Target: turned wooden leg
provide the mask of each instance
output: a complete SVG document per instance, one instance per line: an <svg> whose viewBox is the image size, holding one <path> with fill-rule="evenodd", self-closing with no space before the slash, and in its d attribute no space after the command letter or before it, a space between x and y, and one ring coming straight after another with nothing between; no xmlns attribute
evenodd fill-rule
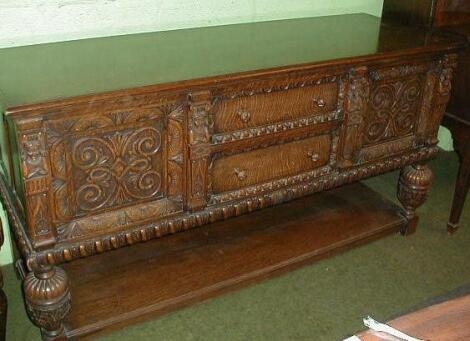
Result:
<svg viewBox="0 0 470 341"><path fill-rule="evenodd" d="M55 266L43 266L27 274L23 286L28 314L33 322L41 328L42 336L44 340L65 340L64 329L62 322L71 309L71 301L68 278L64 270Z"/></svg>
<svg viewBox="0 0 470 341"><path fill-rule="evenodd" d="M418 165L407 166L401 170L398 186L398 198L404 208L404 215L408 222L401 232L404 235L408 235L413 233L416 231L418 220L415 210L425 202L433 180L433 175L431 170L425 165L417 164Z"/></svg>
<svg viewBox="0 0 470 341"><path fill-rule="evenodd" d="M467 147L465 151L461 153L461 161L455 189L451 212L448 224L447 225L447 230L449 233L453 233L457 230L459 226L459 222L463 209L466 197L469 190L470 184L470 147Z"/></svg>

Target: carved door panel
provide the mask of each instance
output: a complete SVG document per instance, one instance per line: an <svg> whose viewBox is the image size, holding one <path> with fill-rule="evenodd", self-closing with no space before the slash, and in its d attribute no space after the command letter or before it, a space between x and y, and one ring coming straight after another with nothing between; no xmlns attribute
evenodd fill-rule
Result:
<svg viewBox="0 0 470 341"><path fill-rule="evenodd" d="M448 90L441 91L449 81L452 64L446 56L443 60L369 69L365 67L353 69L350 73L350 84L345 113L345 122L342 133L340 157L342 166L346 167L379 159L437 143L436 136L439 124L445 109L448 97Z"/></svg>
<svg viewBox="0 0 470 341"><path fill-rule="evenodd" d="M184 127L186 104L171 103L167 105L111 110L89 113L73 113L69 115L45 115L37 121L38 128L34 132L22 131L22 141L34 141L31 137L38 136L36 145L29 143L30 148L39 150L35 159L23 164L27 202L28 222L35 234L46 228L56 241L67 241L129 227L179 212L183 210L184 168ZM26 142L19 147L25 161L32 158ZM26 120L17 122L20 130L25 126ZM38 197L38 187L42 188Z"/></svg>

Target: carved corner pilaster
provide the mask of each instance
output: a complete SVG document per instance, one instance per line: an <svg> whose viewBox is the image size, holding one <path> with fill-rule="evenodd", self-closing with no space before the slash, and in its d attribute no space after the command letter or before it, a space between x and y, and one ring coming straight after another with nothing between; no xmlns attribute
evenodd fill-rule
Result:
<svg viewBox="0 0 470 341"><path fill-rule="evenodd" d="M427 144L433 145L438 143L437 136L438 129L441 122L451 95L453 74L457 66L458 54L448 54L442 58L434 69L435 84L434 99L431 111L430 109L430 115L427 121L425 135Z"/></svg>
<svg viewBox="0 0 470 341"><path fill-rule="evenodd" d="M64 318L68 315L71 310L71 300L68 277L63 269L53 266L45 266L37 269L33 272L29 272L24 280L23 287L28 315L33 322L35 324L41 328L42 336L44 340L55 340L64 339L65 335L63 323Z"/></svg>
<svg viewBox="0 0 470 341"><path fill-rule="evenodd" d="M213 124L210 114L211 104L211 93L207 91L196 92L191 94L189 100L189 155L188 178L188 190L187 207L192 211L203 209L207 204L208 173L210 149L210 142Z"/></svg>
<svg viewBox="0 0 470 341"><path fill-rule="evenodd" d="M17 122L19 147L23 175L26 200L27 214L26 213L30 238L35 249L40 250L53 246L56 242L56 233L51 224L51 217L49 209L49 203L48 194L50 186L50 168L48 162L46 143L46 135L41 118L32 118Z"/></svg>
<svg viewBox="0 0 470 341"><path fill-rule="evenodd" d="M419 207L426 201L429 191L433 181L433 175L431 170L425 165L416 164L418 165L407 166L401 170L398 186L398 193L397 195L399 200L402 204L404 209L404 216L408 222L407 226L400 232L405 235L413 234L416 230L418 219L415 211Z"/></svg>
<svg viewBox="0 0 470 341"><path fill-rule="evenodd" d="M341 167L348 167L357 163L359 153L363 143L362 132L364 127L370 88L370 84L367 67L358 67L350 70L349 75L349 84L345 104L345 123L341 133L342 137L338 156L338 162Z"/></svg>

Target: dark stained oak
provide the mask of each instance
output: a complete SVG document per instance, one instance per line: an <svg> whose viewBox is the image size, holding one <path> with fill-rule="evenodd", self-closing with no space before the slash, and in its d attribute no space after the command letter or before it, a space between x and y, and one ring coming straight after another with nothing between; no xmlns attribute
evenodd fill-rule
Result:
<svg viewBox="0 0 470 341"><path fill-rule="evenodd" d="M285 272L305 264L391 233L399 231L406 221L399 213L400 209L362 184L355 184L290 202L275 208L271 208L154 241L66 264L64 268L70 276L72 294L74 298L72 312L65 321L66 333L70 337L100 331L104 328L122 327L134 320L146 319L172 310Z"/></svg>
<svg viewBox="0 0 470 341"><path fill-rule="evenodd" d="M434 177L425 163L437 154L437 132L450 96L453 73L465 41L458 35L387 23L366 14L287 20L125 36L0 50L0 88L6 117L9 175L0 177L0 191L21 256L24 294L28 315L41 330L44 340L57 340L138 319L151 312L160 313L316 259L399 229L404 236L415 232L418 224L417 208L424 203ZM397 196L403 207L400 211L359 185L307 197L401 168Z"/></svg>
<svg viewBox="0 0 470 341"><path fill-rule="evenodd" d="M452 207L447 229L450 234L457 231L459 227L459 222L470 185L470 98L469 94L470 84L470 53L467 49L460 54L451 97L447 109L449 113L444 116L443 124L451 131L454 141L454 147L460 157L460 165ZM455 33L460 35L470 42L470 2L465 0L415 0L409 1L385 0L383 14L384 18L408 24L435 27L442 31Z"/></svg>

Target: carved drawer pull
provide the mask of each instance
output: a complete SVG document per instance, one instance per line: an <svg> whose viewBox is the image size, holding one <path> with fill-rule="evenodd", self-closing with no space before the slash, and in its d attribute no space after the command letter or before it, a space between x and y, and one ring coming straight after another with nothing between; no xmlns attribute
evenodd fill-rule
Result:
<svg viewBox="0 0 470 341"><path fill-rule="evenodd" d="M247 176L247 174L246 170L241 170L237 168L235 168L234 171L240 181L242 181L246 180Z"/></svg>
<svg viewBox="0 0 470 341"><path fill-rule="evenodd" d="M251 120L251 116L250 112L246 111L239 111L238 114L239 117L243 123L247 123Z"/></svg>
<svg viewBox="0 0 470 341"><path fill-rule="evenodd" d="M321 108L325 107L326 106L326 102L322 99L314 98L313 103L314 101L315 105Z"/></svg>
<svg viewBox="0 0 470 341"><path fill-rule="evenodd" d="M314 162L317 162L319 159L319 154L314 152L308 152L308 155L310 159Z"/></svg>

